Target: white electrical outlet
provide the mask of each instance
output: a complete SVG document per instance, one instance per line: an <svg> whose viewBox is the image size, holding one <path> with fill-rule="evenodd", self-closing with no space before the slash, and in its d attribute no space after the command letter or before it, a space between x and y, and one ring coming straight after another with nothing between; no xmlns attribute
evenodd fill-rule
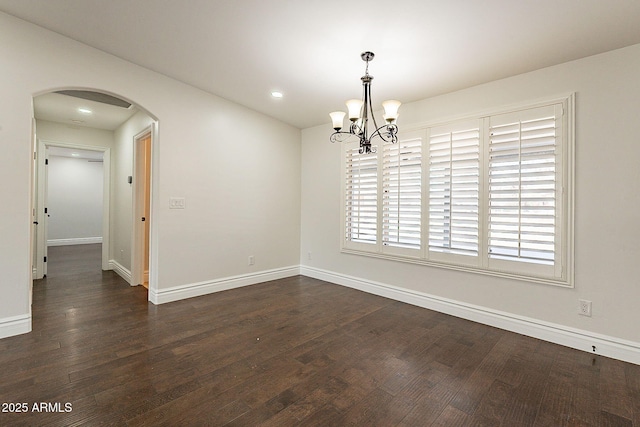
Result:
<svg viewBox="0 0 640 427"><path fill-rule="evenodd" d="M253 255L248 257L248 265L250 265L250 266L255 264L255 260Z"/></svg>
<svg viewBox="0 0 640 427"><path fill-rule="evenodd" d="M591 317L592 313L592 302L587 300L579 300L579 314L585 316Z"/></svg>
<svg viewBox="0 0 640 427"><path fill-rule="evenodd" d="M185 209L185 198L181 197L170 197L169 202L169 208L172 209Z"/></svg>

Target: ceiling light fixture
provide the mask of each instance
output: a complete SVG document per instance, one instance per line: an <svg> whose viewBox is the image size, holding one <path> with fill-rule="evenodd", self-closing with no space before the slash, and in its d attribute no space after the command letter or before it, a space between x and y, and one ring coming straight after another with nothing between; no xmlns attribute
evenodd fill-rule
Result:
<svg viewBox="0 0 640 427"><path fill-rule="evenodd" d="M385 142L396 143L398 129L396 122L398 115L398 109L402 103L396 100L389 100L382 103L384 110L384 118L387 123L378 128L373 111L371 101L371 82L373 77L368 74L368 69L369 63L374 57L374 53L366 51L361 54L362 60L366 62L365 74L361 79L363 83L363 99L353 99L346 102L351 123L348 132L342 130L345 113L340 111L330 113L335 132L330 137L331 142L342 142L355 135L360 139L360 153L376 153L376 148L371 146L371 139L378 137ZM372 119L375 130L369 135L368 130L368 121L370 117Z"/></svg>
<svg viewBox="0 0 640 427"><path fill-rule="evenodd" d="M83 114L92 114L92 110L85 108L78 108L78 112L82 113Z"/></svg>
<svg viewBox="0 0 640 427"><path fill-rule="evenodd" d="M272 97L277 98L283 98L283 93L278 91L274 91L272 92L271 93Z"/></svg>

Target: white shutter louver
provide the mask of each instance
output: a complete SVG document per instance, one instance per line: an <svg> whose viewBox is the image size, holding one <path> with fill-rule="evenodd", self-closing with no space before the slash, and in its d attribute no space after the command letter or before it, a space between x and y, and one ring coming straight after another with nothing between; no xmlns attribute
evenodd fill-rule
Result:
<svg viewBox="0 0 640 427"><path fill-rule="evenodd" d="M491 118L489 150L489 258L549 265L554 265L555 255L557 191L556 180L557 120L553 106L549 106Z"/></svg>
<svg viewBox="0 0 640 427"><path fill-rule="evenodd" d="M395 144L385 144L383 156L383 245L392 246L413 249L420 249L421 243L421 167L421 154L422 138L402 140Z"/></svg>
<svg viewBox="0 0 640 427"><path fill-rule="evenodd" d="M464 126L454 129L444 126L432 129L429 139L429 251L471 256L478 256L479 226L479 192L480 170L479 158L480 146L480 132L477 122L472 126Z"/></svg>
<svg viewBox="0 0 640 427"><path fill-rule="evenodd" d="M345 240L353 242L368 243L375 244L377 239L377 207L378 175L377 171L378 165L377 154L373 153L367 154L359 154L359 147L346 150L345 207Z"/></svg>

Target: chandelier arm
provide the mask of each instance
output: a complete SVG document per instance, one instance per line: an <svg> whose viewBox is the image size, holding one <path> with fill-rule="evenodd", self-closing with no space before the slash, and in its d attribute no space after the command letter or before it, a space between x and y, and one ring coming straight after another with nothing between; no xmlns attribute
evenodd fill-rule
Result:
<svg viewBox="0 0 640 427"><path fill-rule="evenodd" d="M386 124L376 129L371 135L369 139L371 140L375 137L379 137L383 141L389 143L397 143L397 133L398 129L396 124Z"/></svg>
<svg viewBox="0 0 640 427"><path fill-rule="evenodd" d="M337 142L343 142L347 140L355 134L348 132L341 131L337 131L330 135L330 142L334 143Z"/></svg>
<svg viewBox="0 0 640 427"><path fill-rule="evenodd" d="M371 140L376 133L380 130L380 127L378 127L375 115L373 112L372 101L370 93L371 87L370 88L370 83L369 81L368 88L368 93L369 91L368 98L368 107L374 127L375 130L368 139Z"/></svg>
<svg viewBox="0 0 640 427"><path fill-rule="evenodd" d="M353 121L350 125L350 129L349 133L353 135L356 135L361 137L362 135L366 134L366 127L363 129L362 127L358 126L357 121Z"/></svg>
<svg viewBox="0 0 640 427"><path fill-rule="evenodd" d="M368 75L368 71L361 79L363 83L363 102L360 116L361 124L361 132L360 136L361 140L361 145L369 143L370 139L368 135L368 116L371 109L370 85L371 83L372 77ZM368 66L368 60L367 63Z"/></svg>

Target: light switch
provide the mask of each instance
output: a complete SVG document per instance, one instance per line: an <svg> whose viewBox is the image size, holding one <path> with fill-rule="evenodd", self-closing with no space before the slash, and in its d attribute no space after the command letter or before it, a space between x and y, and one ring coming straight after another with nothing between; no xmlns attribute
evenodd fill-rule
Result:
<svg viewBox="0 0 640 427"><path fill-rule="evenodd" d="M169 201L169 208L172 209L185 209L185 198L175 197L171 197Z"/></svg>

